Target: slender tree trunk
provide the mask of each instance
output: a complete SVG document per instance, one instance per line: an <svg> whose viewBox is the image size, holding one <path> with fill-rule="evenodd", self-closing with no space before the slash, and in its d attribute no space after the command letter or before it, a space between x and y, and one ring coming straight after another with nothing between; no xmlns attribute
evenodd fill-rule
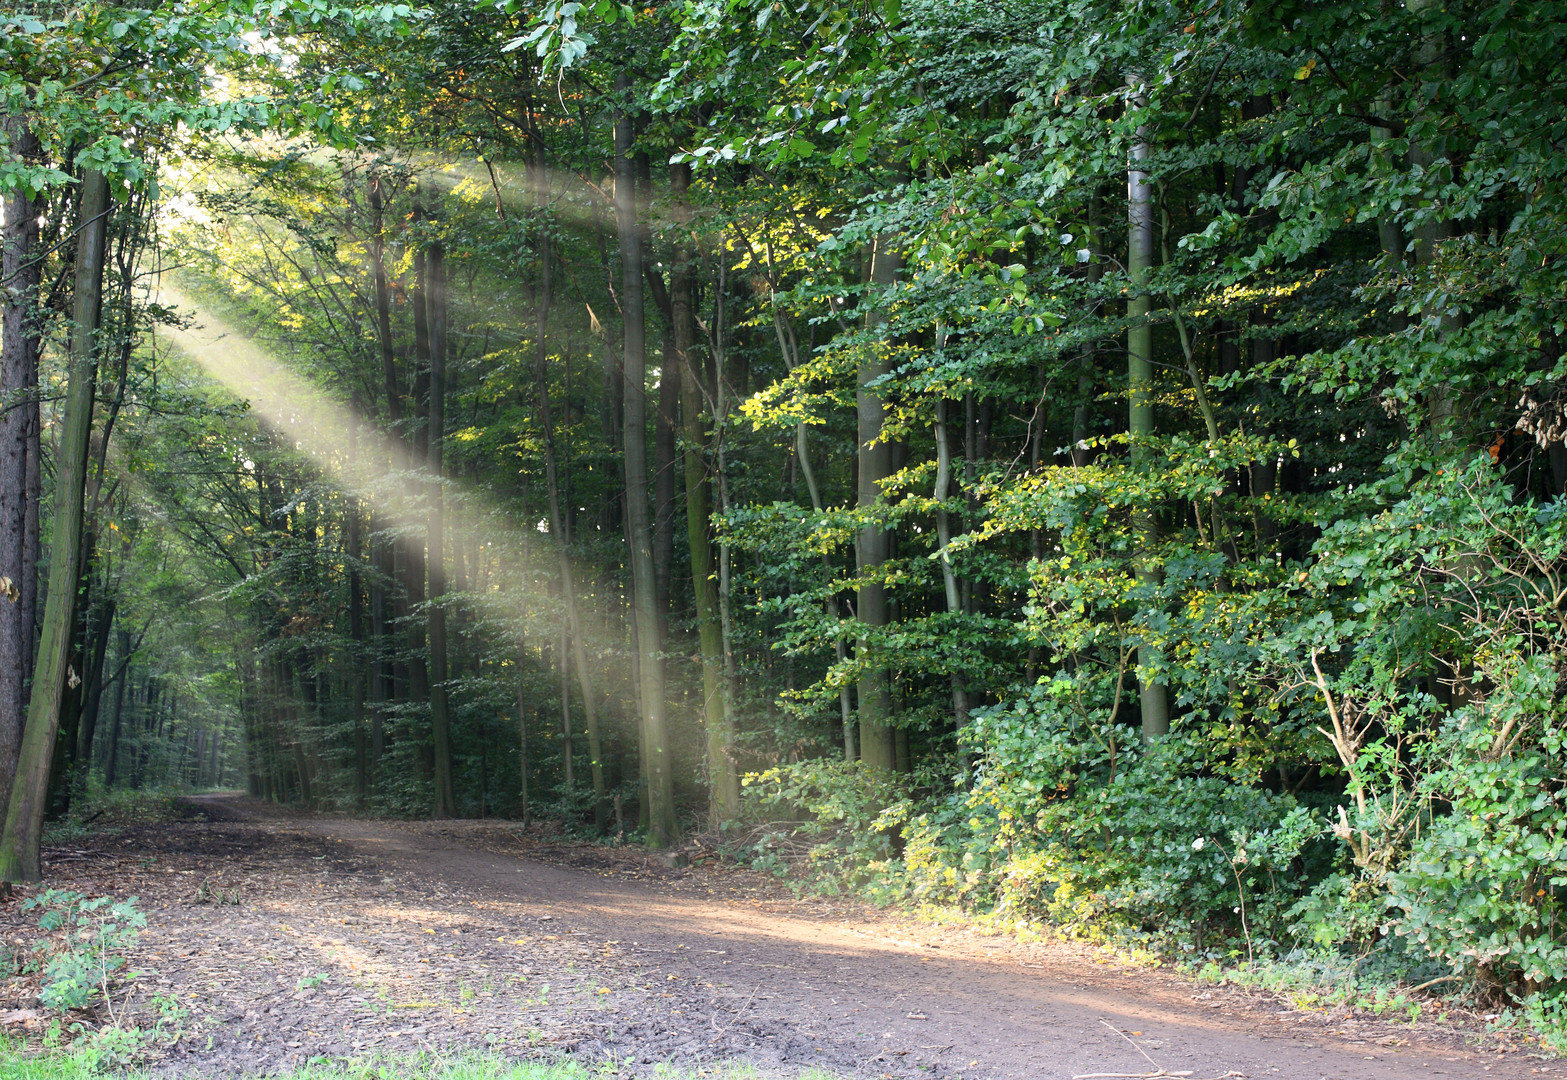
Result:
<svg viewBox="0 0 1567 1080"><path fill-rule="evenodd" d="M526 830L530 820L529 775L529 761L525 672L528 664L528 656L524 640L519 633L517 658L516 703L517 708L519 747L519 815L522 826Z"/></svg>
<svg viewBox="0 0 1567 1080"><path fill-rule="evenodd" d="M448 668L446 619L442 599L445 594L445 528L443 458L447 336L447 285L443 245L437 241L430 249L427 269L430 342L430 381L427 440L430 481L428 527L429 635L430 697L434 745L435 817L453 817L456 813L451 760L451 721L447 688Z"/></svg>
<svg viewBox="0 0 1567 1080"><path fill-rule="evenodd" d="M1077 384L1078 401L1074 409L1073 419L1071 461L1075 467L1084 467L1092 463L1093 452L1088 443L1093 434L1092 417L1095 383L1097 344L1090 342L1084 347L1080 356ZM1089 260L1086 270L1086 278L1092 287L1097 287L1104 273L1103 245L1101 223L1101 199L1097 193L1090 197L1088 205L1088 236ZM1093 301L1093 311L1098 312L1100 304L1097 298Z"/></svg>
<svg viewBox="0 0 1567 1080"><path fill-rule="evenodd" d="M563 791L569 796L574 787L574 740L569 695L570 672L568 634L567 628L562 626L558 645L559 701L561 728L562 779Z"/></svg>
<svg viewBox="0 0 1567 1080"><path fill-rule="evenodd" d="M427 706L429 702L428 671L425 657L426 643L425 625L413 612L425 603L425 544L416 536L401 539L407 644L409 655L407 665L408 677L406 689L409 701L418 706ZM413 399L413 425L410 435L411 458L415 465L423 462L428 452L428 373L429 341L426 298L427 256L422 248L414 253L414 284L409 296L414 325L416 370ZM416 203L414 211L416 217L423 216Z"/></svg>
<svg viewBox="0 0 1567 1080"><path fill-rule="evenodd" d="M75 264L73 324L69 350L69 374L55 476L54 538L51 550L50 585L21 752L0 840L0 881L40 881L39 841L65 684L78 576L85 486L92 421L97 333L101 310L107 215L110 209L107 182L102 173L89 169L83 177Z"/></svg>
<svg viewBox="0 0 1567 1080"><path fill-rule="evenodd" d="M4 228L0 254L0 807L7 804L20 747L33 631L31 612L23 602L31 565L28 525L29 469L38 470L30 455L37 440L32 428L39 343L39 312L38 220L36 203L17 188L4 197ZM37 145L26 116L13 114L4 119L12 153L22 160L35 154Z"/></svg>
<svg viewBox="0 0 1567 1080"><path fill-rule="evenodd" d="M1146 169L1153 150L1146 128L1139 125L1128 172L1129 237L1128 269L1132 294L1127 303L1128 329L1128 368L1130 457L1134 469L1150 469L1151 456L1149 444L1154 432L1153 395L1152 331L1148 320L1153 304L1147 281L1153 265L1155 238L1151 187ZM1163 659L1157 645L1144 641L1138 648L1139 689L1142 733L1146 741L1168 733L1169 727L1167 688L1162 675ZM1133 526L1136 537L1135 570L1141 590L1147 595L1143 603L1152 606L1162 578L1153 554L1155 524L1151 506L1135 513ZM1141 77L1131 77L1136 86ZM1141 94L1136 99L1141 108Z"/></svg>
<svg viewBox="0 0 1567 1080"><path fill-rule="evenodd" d="M546 234L538 243L539 281L536 289L530 285L535 315L535 376L538 413L544 441L550 535L556 554L570 642L570 660L576 669L586 729L596 828L603 832L608 826L608 809L601 738L593 673L588 664L578 597L570 555L570 523L563 506L548 378L548 331L553 301L554 247ZM541 148L534 162L535 180L529 189L542 195L547 180ZM564 647L561 653L562 679L566 678L568 654ZM563 710L563 722L569 731L569 710Z"/></svg>
<svg viewBox="0 0 1567 1080"><path fill-rule="evenodd" d="M941 567L946 605L949 615L961 615L963 608L957 578L951 563L948 551L951 541L951 529L949 515L945 505L950 494L951 458L947 399L937 400L935 414L935 440L937 455L937 467L933 499L937 503L936 518L939 563ZM951 674L951 689L955 724L959 727L967 725L970 708L967 688L961 672L955 671Z"/></svg>
<svg viewBox="0 0 1567 1080"><path fill-rule="evenodd" d="M389 286L385 265L384 203L381 189L382 179L379 175L372 177L369 184L369 200L372 213L372 241L370 249L376 317L377 345L382 367L383 386L388 418L394 426L402 420L404 413L391 331Z"/></svg>
<svg viewBox="0 0 1567 1080"><path fill-rule="evenodd" d="M293 761L297 776L300 799L302 804L307 810L314 809L315 804L310 769L303 744L296 739L293 745Z"/></svg>
<svg viewBox="0 0 1567 1080"><path fill-rule="evenodd" d="M871 385L891 370L882 350L866 349L857 374L858 456L857 502L861 511L872 512L881 497L880 482L891 475L891 446L882 437L886 411L881 389ZM896 741L891 721L891 696L887 668L877 665L864 670L858 682L860 754L865 764L891 771L896 768ZM884 584L878 579L890 551L887 531L872 523L860 529L857 546L857 567L863 580L858 588L857 615L871 633L889 624L889 613ZM891 291L902 263L890 235L882 235L875 244L871 258L871 282L884 296ZM864 637L857 646L862 655L876 648ZM876 321L885 323L885 316L877 316Z"/></svg>
<svg viewBox="0 0 1567 1080"><path fill-rule="evenodd" d="M86 670L82 677L86 691L79 721L74 763L75 767L71 785L73 793L78 794L85 791L92 764L94 743L103 692L105 688L104 669L110 632L116 616L117 606L115 597L111 594L106 596L92 626L90 637L90 652L86 659Z"/></svg>
<svg viewBox="0 0 1567 1080"><path fill-rule="evenodd" d="M381 761L385 751L385 724L387 703L393 698L392 668L386 656L388 626L386 582L394 580L395 568L391 547L381 538L372 539L372 560L376 571L370 604L372 653L371 678L371 739L370 754L372 782L378 781Z"/></svg>
<svg viewBox="0 0 1567 1080"><path fill-rule="evenodd" d="M19 584L24 653L23 671L30 673L35 669L38 638L38 569L41 559L42 507L42 405L39 387L38 352L35 347L28 377L28 400L24 407L27 417L27 441L25 517L23 548L23 573ZM23 693L30 695L30 688Z"/></svg>
<svg viewBox="0 0 1567 1080"><path fill-rule="evenodd" d="M624 407L623 452L626 476L627 531L632 577L632 595L639 656L641 705L648 782L649 818L646 824L647 844L655 849L670 846L678 839L673 793L673 775L668 750L665 709L665 682L655 592L647 458L647 406L643 251L636 218L632 120L623 110L617 113L615 127L615 201L622 267L622 312L624 367ZM617 79L617 89L629 90L629 76L623 73Z"/></svg>
<svg viewBox="0 0 1567 1080"><path fill-rule="evenodd" d="M723 643L719 615L715 560L710 535L712 497L705 456L707 437L703 421L703 369L694 351L695 284L689 249L683 241L676 249L671 279L671 320L677 359L681 366L681 414L684 443L683 461L687 538L690 552L701 669L711 819L719 825L735 820L739 812L740 786L733 750L733 731L723 672ZM690 166L676 163L670 167L670 182L677 220L684 231L691 218L686 196L690 180Z"/></svg>
<svg viewBox="0 0 1567 1080"><path fill-rule="evenodd" d="M113 788L116 778L126 686L131 680L128 662L131 645L129 632L122 629L117 632L117 643L122 666L115 680L115 695L111 713L109 744L104 767L104 788Z"/></svg>
<svg viewBox="0 0 1567 1080"><path fill-rule="evenodd" d="M682 374L676 354L673 326L664 337L663 354L655 430L654 522L653 559L655 579L655 603L662 640L668 640L677 492L675 469L676 434Z"/></svg>
<svg viewBox="0 0 1567 1080"><path fill-rule="evenodd" d="M402 422L404 411L391 327L389 286L385 263L385 211L382 191L383 177L374 174L369 182L369 199L372 215L371 264L376 315L377 350L380 358L386 417L394 429ZM372 771L378 773L385 746L386 705L395 695L393 671L386 657L388 627L385 582L396 578L397 558L392 545L378 539L372 546L377 575L371 598L371 634L374 644L374 656L371 673L372 725L370 755Z"/></svg>
<svg viewBox="0 0 1567 1080"><path fill-rule="evenodd" d="M350 648L347 676L350 688L350 714L354 735L356 801L362 808L368 795L370 778L370 765L365 713L366 681L362 576L360 569L362 557L361 510L358 497L351 495L346 499L345 524L348 569L348 609ZM349 452L351 457L357 458L357 417L350 417Z"/></svg>

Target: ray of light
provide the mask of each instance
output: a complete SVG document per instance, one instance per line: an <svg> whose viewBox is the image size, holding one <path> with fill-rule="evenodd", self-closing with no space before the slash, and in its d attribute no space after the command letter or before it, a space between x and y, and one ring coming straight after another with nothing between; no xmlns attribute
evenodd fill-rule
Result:
<svg viewBox="0 0 1567 1080"><path fill-rule="evenodd" d="M365 500L388 526L417 536L426 527L432 476L401 440L392 438L258 347L245 333L204 309L198 301L165 277L154 298L160 303L197 316L197 325L161 331L177 351L239 399L245 400L262 424L306 454L335 485ZM546 533L546 524L527 525L450 478L445 480L448 550L457 542L483 543L500 565L488 593L476 596L502 618L515 619L525 610L555 612L561 602L541 580L555 576L554 538L536 534L537 544L527 534ZM600 594L577 597L585 608L619 606L618 596ZM614 625L613 613L605 610L596 624Z"/></svg>

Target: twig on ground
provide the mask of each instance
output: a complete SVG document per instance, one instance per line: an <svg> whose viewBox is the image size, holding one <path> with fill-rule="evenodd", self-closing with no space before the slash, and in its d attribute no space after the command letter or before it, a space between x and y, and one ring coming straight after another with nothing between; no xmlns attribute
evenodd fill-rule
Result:
<svg viewBox="0 0 1567 1080"><path fill-rule="evenodd" d="M1409 989L1404 993L1416 993L1439 984L1455 981L1459 981L1464 977L1459 975L1445 975L1427 981Z"/></svg>
<svg viewBox="0 0 1567 1080"><path fill-rule="evenodd" d="M710 1018L712 1028L721 1035L727 1033L729 1029L733 1027L749 1006L759 989L759 986L753 990L739 1010L736 1011L730 1023L721 1028L716 1023L716 1010Z"/></svg>
<svg viewBox="0 0 1567 1080"><path fill-rule="evenodd" d="M1195 1070L1167 1071L1151 1058L1134 1039L1102 1018L1098 1021L1131 1044L1153 1067L1154 1071L1142 1073L1098 1073L1076 1074L1071 1080L1161 1080L1161 1078L1192 1078ZM1215 1077L1203 1078L1201 1080L1227 1080L1227 1078L1244 1076L1244 1074L1232 1070Z"/></svg>

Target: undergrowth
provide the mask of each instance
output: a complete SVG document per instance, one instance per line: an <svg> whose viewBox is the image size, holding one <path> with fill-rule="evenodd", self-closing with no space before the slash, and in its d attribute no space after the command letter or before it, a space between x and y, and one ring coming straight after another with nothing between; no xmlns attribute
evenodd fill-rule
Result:
<svg viewBox="0 0 1567 1080"><path fill-rule="evenodd" d="M1322 807L1197 774L1178 743L1125 753L1112 782L1096 783L1080 769L1058 788L1025 785L1004 759L1027 745L1033 754L1028 773L1038 775L1041 740L1065 763L1078 751L1071 729L1050 730L1048 702L976 718L975 741L988 740L991 753L971 781L942 793L924 776L900 778L839 761L815 760L776 768L745 778L749 822L733 832L728 854L806 894L855 894L876 903L917 909L923 917L1026 940L1068 939L1097 945L1125 962L1173 965L1200 979L1262 989L1305 1009L1348 1008L1379 1017L1413 1019L1457 1013L1483 1016L1496 1027L1522 1027L1555 1051L1567 1050L1567 1010L1546 994L1507 994L1492 974L1454 961L1403 927L1388 884L1358 869L1346 856Z"/></svg>
<svg viewBox="0 0 1567 1080"><path fill-rule="evenodd" d="M140 789L102 788L94 778L86 790L73 799L69 812L63 816L46 822L42 834L43 847L66 846L99 834L131 827L158 824L178 819L181 815L176 800L189 793L185 788L166 786L145 787Z"/></svg>

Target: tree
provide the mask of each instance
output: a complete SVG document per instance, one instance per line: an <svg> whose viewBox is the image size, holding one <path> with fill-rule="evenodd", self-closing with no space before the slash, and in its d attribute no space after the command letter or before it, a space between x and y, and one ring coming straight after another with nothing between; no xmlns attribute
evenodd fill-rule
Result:
<svg viewBox="0 0 1567 1080"><path fill-rule="evenodd" d="M632 602L638 660L642 739L648 796L647 843L659 849L674 844L680 832L675 818L673 776L667 736L664 667L656 599L647 461L647 391L642 239L636 218L633 121L627 109L619 109L615 119L615 208L621 260L624 394L623 451L626 485L627 539L632 576ZM617 78L617 91L625 95L632 83L624 73Z"/></svg>
<svg viewBox="0 0 1567 1080"><path fill-rule="evenodd" d="M61 704L68 679L81 677L68 669L80 563L84 499L92 421L108 217L111 210L107 177L91 169L82 178L78 215L69 375L56 468L49 588L25 728L0 843L0 882L40 881L39 844Z"/></svg>

